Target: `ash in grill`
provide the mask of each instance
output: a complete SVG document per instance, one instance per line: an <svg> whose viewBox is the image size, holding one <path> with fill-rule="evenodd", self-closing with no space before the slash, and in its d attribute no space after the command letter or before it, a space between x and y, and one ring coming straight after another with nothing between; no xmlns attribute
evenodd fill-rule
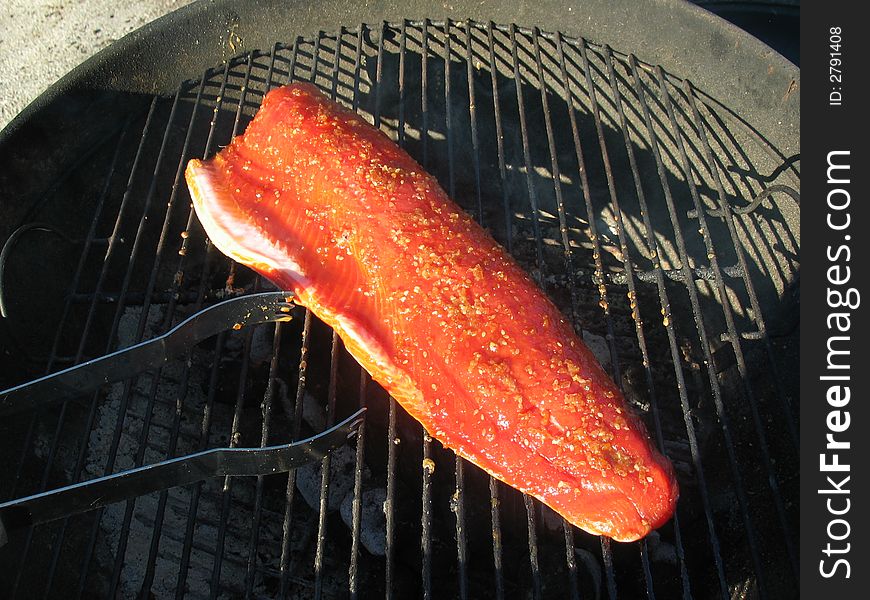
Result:
<svg viewBox="0 0 870 600"><path fill-rule="evenodd" d="M12 498L211 447L282 443L319 430L364 404L370 411L359 439L315 467L283 475L215 480L156 494L34 529L6 545L0 582L16 597L54 596L67 589L80 596L272 597L423 596L428 597L682 597L786 596L796 592L797 479L795 307L788 304L798 269L797 161L767 144L749 125L689 83L617 50L554 33L476 22L405 21L325 33L236 58L180 86L175 96L132 99L126 117L32 210L28 221L45 221L71 239L57 243L45 233L28 232L7 259L5 344L16 344L28 373L51 371L157 335L213 300L263 289L270 285L224 259L204 238L181 179L187 159L210 155L244 128L268 88L309 79L389 133L516 257L569 317L644 417L652 436L677 467L682 495L674 521L639 543L617 545L573 529L549 509L511 489L446 451L361 372L329 329L312 317L220 335L154 374L2 424L3 479ZM46 297L26 273L44 273L56 294ZM48 257L58 271L45 273Z"/></svg>

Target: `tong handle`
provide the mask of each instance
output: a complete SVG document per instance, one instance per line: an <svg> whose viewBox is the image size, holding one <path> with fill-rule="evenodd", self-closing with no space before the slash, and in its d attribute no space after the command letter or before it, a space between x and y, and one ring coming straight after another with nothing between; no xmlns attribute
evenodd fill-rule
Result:
<svg viewBox="0 0 870 600"><path fill-rule="evenodd" d="M252 476L286 472L308 463L321 460L331 451L341 446L357 433L366 409L362 408L346 419L320 434L289 444L258 448L216 448L71 485L0 504L0 546L5 544L8 532L29 526L75 515L139 496L220 476Z"/></svg>
<svg viewBox="0 0 870 600"><path fill-rule="evenodd" d="M0 416L33 410L48 403L59 401L70 396L94 390L108 383L120 381L157 367L182 354L200 341L230 328L239 329L247 325L272 321L287 321L290 317L292 291L279 291L242 296L221 302L192 315L164 334L152 339L0 392Z"/></svg>

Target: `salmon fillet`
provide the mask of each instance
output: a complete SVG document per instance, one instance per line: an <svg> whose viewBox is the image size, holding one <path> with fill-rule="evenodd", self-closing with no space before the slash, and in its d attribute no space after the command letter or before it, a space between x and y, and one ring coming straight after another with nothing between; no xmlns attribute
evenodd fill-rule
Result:
<svg viewBox="0 0 870 600"><path fill-rule="evenodd" d="M435 439L498 479L537 498L583 530L622 541L635 541L667 521L674 510L679 490L669 461L654 449L640 420L629 410L619 390L556 307L505 250L447 196L432 176L380 131L307 84L294 84L270 91L246 132L208 161L190 160L185 174L198 217L215 246L229 256L297 295L297 300L335 330L351 354Z"/></svg>

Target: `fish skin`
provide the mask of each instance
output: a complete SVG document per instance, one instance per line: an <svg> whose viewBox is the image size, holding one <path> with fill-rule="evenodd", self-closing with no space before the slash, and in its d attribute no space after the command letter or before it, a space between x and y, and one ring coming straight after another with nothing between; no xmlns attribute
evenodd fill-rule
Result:
<svg viewBox="0 0 870 600"><path fill-rule="evenodd" d="M579 528L620 541L635 541L671 519L679 491L671 463L654 448L642 423L627 406L619 390L556 307L521 268L406 152L353 112L330 100L312 85L300 83L270 90L249 128L209 161L190 160L185 173L195 210L212 242L228 256L254 269L283 289L293 289L299 302L336 330L350 353L441 443L502 481L541 500Z"/></svg>

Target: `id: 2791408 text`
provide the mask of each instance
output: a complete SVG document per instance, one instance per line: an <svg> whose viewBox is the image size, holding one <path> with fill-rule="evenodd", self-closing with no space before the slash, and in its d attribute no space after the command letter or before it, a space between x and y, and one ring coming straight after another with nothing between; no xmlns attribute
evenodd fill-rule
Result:
<svg viewBox="0 0 870 600"><path fill-rule="evenodd" d="M830 106L842 106L843 96L843 55L842 51L843 43L843 31L841 26L833 26L829 28L829 82L830 88L828 101Z"/></svg>

